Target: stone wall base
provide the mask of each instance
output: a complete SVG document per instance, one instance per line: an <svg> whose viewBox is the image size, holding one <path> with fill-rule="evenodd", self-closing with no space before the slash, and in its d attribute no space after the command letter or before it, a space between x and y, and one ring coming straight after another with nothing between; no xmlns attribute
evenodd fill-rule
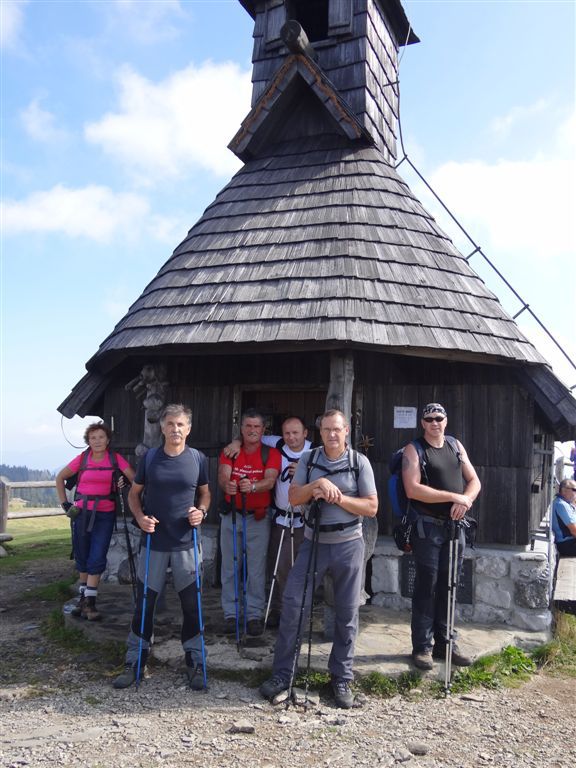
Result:
<svg viewBox="0 0 576 768"><path fill-rule="evenodd" d="M457 603L457 613L460 621L491 625L507 625L530 631L543 631L550 628L552 617L549 609L548 594L550 575L548 560L544 553L524 550L478 547L474 550L466 549L464 557L470 564L471 583L467 583L468 603ZM407 590L402 588L402 558L410 557L399 551L390 537L379 537L372 561L372 573L371 584L373 604L400 611L410 611L411 599L401 595Z"/></svg>
<svg viewBox="0 0 576 768"><path fill-rule="evenodd" d="M460 621L488 625L505 625L529 631L544 631L550 628L552 618L548 603L549 568L546 554L539 552L481 547L465 550L465 560L471 563L468 573L471 579L467 586L468 603L457 603L457 614ZM379 536L372 561L371 589L373 605L410 613L411 598L403 595L402 575L404 571L402 560L406 556L398 550L390 537ZM102 579L111 583L130 583L125 535L123 523L119 519L118 530L114 533L108 556L108 565ZM211 584L218 582L216 571L218 526L205 524L201 528L201 542L205 582ZM140 538L139 530L129 524L133 552L138 553Z"/></svg>

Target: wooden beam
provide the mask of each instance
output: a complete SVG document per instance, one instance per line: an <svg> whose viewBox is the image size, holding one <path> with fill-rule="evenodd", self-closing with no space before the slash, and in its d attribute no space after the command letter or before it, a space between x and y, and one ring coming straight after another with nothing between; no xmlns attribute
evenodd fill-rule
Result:
<svg viewBox="0 0 576 768"><path fill-rule="evenodd" d="M326 398L326 410L335 409L341 410L350 421L351 418L352 398L354 379L354 357L352 352L333 351L330 357L330 380L329 387Z"/></svg>

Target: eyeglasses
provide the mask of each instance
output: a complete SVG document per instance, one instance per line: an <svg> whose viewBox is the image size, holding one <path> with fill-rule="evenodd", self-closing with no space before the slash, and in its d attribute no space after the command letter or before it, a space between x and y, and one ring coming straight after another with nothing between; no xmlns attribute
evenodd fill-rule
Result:
<svg viewBox="0 0 576 768"><path fill-rule="evenodd" d="M345 428L341 427L331 428L326 428L321 428L321 431L327 434L329 434L334 433L339 434L344 431Z"/></svg>
<svg viewBox="0 0 576 768"><path fill-rule="evenodd" d="M436 422L439 423L445 420L445 416L433 416L435 417L429 416L431 417L424 417L423 420L428 423Z"/></svg>

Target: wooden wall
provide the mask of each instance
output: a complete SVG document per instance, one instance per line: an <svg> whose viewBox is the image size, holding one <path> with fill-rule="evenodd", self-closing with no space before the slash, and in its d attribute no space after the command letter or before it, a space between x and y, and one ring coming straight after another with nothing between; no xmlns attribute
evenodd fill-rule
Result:
<svg viewBox="0 0 576 768"><path fill-rule="evenodd" d="M516 545L528 543L530 530L537 526L546 509L549 489L549 458L538 451L553 447L553 439L547 434L530 396L517 384L512 368L452 362L356 351L355 356L355 388L353 424L357 435L367 435L374 442L368 453L376 475L380 497L379 520L381 533L389 533L393 522L386 493L387 469L390 454L419 434L419 429L394 429L394 406L421 407L429 401L443 402L449 414L448 432L462 440L484 486L473 513L479 520L479 542ZM330 363L329 351L269 355L265 354L222 357L163 358L168 368L169 401L187 403L194 411L190 442L209 456L214 499L211 520L216 521L216 504L220 496L216 486L217 457L222 447L228 442L242 406L258 403L264 410L277 407L302 414L311 427L322 406L328 386ZM133 460L135 446L142 438L144 411L132 393L123 388L149 358L126 364L115 387L108 389L103 406L103 418L114 416L116 449Z"/></svg>

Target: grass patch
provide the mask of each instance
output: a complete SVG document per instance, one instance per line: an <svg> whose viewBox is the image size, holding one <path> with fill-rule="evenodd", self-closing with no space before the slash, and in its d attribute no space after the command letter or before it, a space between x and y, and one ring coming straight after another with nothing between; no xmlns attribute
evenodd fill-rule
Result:
<svg viewBox="0 0 576 768"><path fill-rule="evenodd" d="M377 672L373 672L358 679L358 685L364 693L376 696L382 698L391 698L397 695L404 695L413 689L422 685L422 678L419 673L410 671L403 673L397 677L389 677Z"/></svg>
<svg viewBox="0 0 576 768"><path fill-rule="evenodd" d="M125 650L125 644L115 641L103 643L96 643L88 639L80 629L67 627L61 609L55 609L42 624L43 635L51 644L76 655L85 654L94 654L97 658L97 665L100 672L103 664L112 667L123 665Z"/></svg>
<svg viewBox="0 0 576 768"><path fill-rule="evenodd" d="M533 656L538 665L548 674L566 677L576 677L576 616L567 613L557 612L555 618L554 638L548 643L540 647L533 652Z"/></svg>
<svg viewBox="0 0 576 768"><path fill-rule="evenodd" d="M66 627L63 614L61 610L55 609L43 623L42 628L44 635L47 640L65 650L77 652L85 652L91 649L93 645L86 637L80 629Z"/></svg>
<svg viewBox="0 0 576 768"><path fill-rule="evenodd" d="M452 693L465 693L477 687L492 689L504 687L514 687L528 680L537 669L536 664L532 656L513 646L507 646L500 653L482 657L476 661L468 668L460 669L454 673L451 686ZM433 686L437 693L444 692L444 685L436 682Z"/></svg>
<svg viewBox="0 0 576 768"><path fill-rule="evenodd" d="M29 561L49 559L68 558L71 550L70 525L67 516L50 516L48 517L28 518L17 520L9 520L7 532L15 538L11 541L4 544L8 556L0 559L0 573L17 570L21 565Z"/></svg>
<svg viewBox="0 0 576 768"><path fill-rule="evenodd" d="M38 599L50 602L64 603L71 599L73 595L73 586L77 580L75 575L71 575L69 579L59 581L40 587L33 589L27 593L27 598Z"/></svg>

